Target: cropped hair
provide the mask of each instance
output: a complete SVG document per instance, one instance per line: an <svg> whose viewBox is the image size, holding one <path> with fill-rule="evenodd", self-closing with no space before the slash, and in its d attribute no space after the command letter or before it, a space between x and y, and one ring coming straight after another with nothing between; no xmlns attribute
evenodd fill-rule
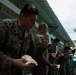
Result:
<svg viewBox="0 0 76 75"><path fill-rule="evenodd" d="M57 37L56 39L55 37L54 42L60 42L60 41Z"/></svg>
<svg viewBox="0 0 76 75"><path fill-rule="evenodd" d="M64 47L65 50L71 50L70 47L66 46L68 47Z"/></svg>
<svg viewBox="0 0 76 75"><path fill-rule="evenodd" d="M42 22L40 23L38 28L45 26L46 26L47 30L48 29L48 25L44 22Z"/></svg>
<svg viewBox="0 0 76 75"><path fill-rule="evenodd" d="M36 7L32 4L28 4L30 3L26 4L25 4L22 9L21 8L20 14L23 13L25 15L29 15L34 14L38 15L39 13Z"/></svg>

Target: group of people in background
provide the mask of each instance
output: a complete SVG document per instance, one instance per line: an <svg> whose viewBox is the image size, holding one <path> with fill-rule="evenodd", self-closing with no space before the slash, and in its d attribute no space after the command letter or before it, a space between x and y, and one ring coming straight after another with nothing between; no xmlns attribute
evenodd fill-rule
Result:
<svg viewBox="0 0 76 75"><path fill-rule="evenodd" d="M38 28L37 33L33 34L31 31L31 28L34 26L37 19L39 13L36 7L32 4L26 4L21 10L19 15L17 19L8 19L2 20L2 22L0 24L0 75L25 75L29 74L30 71L32 75L72 75L72 70L70 61L71 63L72 61L71 62L72 55L70 54L72 54L71 50L69 46L64 44L64 45L63 49L59 50L57 48L58 43L59 45L60 40L57 38L55 38L53 42L50 45L49 43L49 39L46 35L46 33L48 30L48 26L47 24L43 22L39 24ZM31 56L33 59L37 61L38 65L37 67L36 65L32 63L28 64L26 64L27 60L20 58L24 55L26 55L26 54ZM29 71L27 73L26 70L23 74L22 71L24 69ZM56 67L59 65L60 65L60 68Z"/></svg>

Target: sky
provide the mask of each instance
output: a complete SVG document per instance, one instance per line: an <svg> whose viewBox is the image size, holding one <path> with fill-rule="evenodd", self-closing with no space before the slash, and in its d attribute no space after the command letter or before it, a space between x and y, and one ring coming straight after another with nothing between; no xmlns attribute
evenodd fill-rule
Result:
<svg viewBox="0 0 76 75"><path fill-rule="evenodd" d="M52 9L59 20L65 29L68 34L72 40L76 40L76 32L74 32L74 30L76 27L76 0L47 0Z"/></svg>

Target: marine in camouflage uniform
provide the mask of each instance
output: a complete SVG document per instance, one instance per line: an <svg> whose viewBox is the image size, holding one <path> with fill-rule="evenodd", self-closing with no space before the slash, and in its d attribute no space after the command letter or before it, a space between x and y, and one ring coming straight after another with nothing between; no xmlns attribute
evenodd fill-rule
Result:
<svg viewBox="0 0 76 75"><path fill-rule="evenodd" d="M36 16L38 15L38 11L37 10L32 4L26 4L22 9L18 19L9 19L3 20L0 24L0 75L22 75L21 71L23 66L22 65L23 61L20 60L22 60L21 57L22 56L26 54L32 55L34 54L32 54L35 47L34 46L32 38L30 31L30 30L34 24L36 20ZM32 25L29 29L29 32L26 27L25 28L21 28L19 25L19 24L23 25L24 22L25 27L27 25L29 27L29 25ZM30 21L31 20L30 18L34 18L32 19L34 21ZM19 65L19 64L22 66L21 68ZM28 22L26 21L27 19L28 21ZM16 62L19 61L21 62ZM30 24L28 23L30 22ZM25 24L26 22L27 24Z"/></svg>
<svg viewBox="0 0 76 75"><path fill-rule="evenodd" d="M32 43L32 38L30 32L28 33L25 29L24 38L22 36L24 35L22 35L24 31L19 28L17 24L17 19L14 20L6 20L2 21L2 23L0 25L0 73L3 73L1 74L8 72L8 73L12 72L16 72L16 70L13 66L12 68L12 64L11 66L13 58L17 58L21 57L21 56L26 54L29 48L31 47L31 51L33 47L32 45L32 47L30 46L34 43ZM20 50L21 48L21 43L24 43L22 49L22 51ZM21 55L20 56L20 51L21 51Z"/></svg>

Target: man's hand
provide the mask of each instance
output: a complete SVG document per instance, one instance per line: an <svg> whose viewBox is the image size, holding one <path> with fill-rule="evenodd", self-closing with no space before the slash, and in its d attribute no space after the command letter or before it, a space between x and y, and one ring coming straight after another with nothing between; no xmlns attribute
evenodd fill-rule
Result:
<svg viewBox="0 0 76 75"><path fill-rule="evenodd" d="M60 57L61 53L59 50L56 54L56 58L59 57Z"/></svg>
<svg viewBox="0 0 76 75"><path fill-rule="evenodd" d="M49 41L49 39L48 38L44 36L45 37L41 37L42 43L44 48L45 47L48 45Z"/></svg>
<svg viewBox="0 0 76 75"><path fill-rule="evenodd" d="M22 69L26 69L31 68L37 65L34 64L30 64L32 63L29 64L26 64L27 61L23 59L14 59L12 65L17 68Z"/></svg>
<svg viewBox="0 0 76 75"><path fill-rule="evenodd" d="M73 54L69 54L68 57L68 58L72 58L73 56Z"/></svg>
<svg viewBox="0 0 76 75"><path fill-rule="evenodd" d="M54 71L58 71L60 69L58 69L56 64L51 64L51 66L50 66Z"/></svg>

